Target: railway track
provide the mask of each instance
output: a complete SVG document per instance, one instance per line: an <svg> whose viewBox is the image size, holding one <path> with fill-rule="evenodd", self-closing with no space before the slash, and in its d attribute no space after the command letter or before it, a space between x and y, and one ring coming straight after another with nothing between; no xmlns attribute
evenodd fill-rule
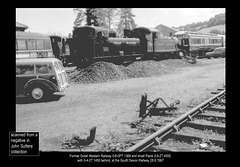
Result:
<svg viewBox="0 0 240 167"><path fill-rule="evenodd" d="M213 94L215 93L216 95L190 110L174 120L158 129L157 131L141 141L125 150L125 152L142 152L146 151L151 152L180 152L185 151L189 152L202 151L225 151L225 89L218 89L218 92L212 92Z"/></svg>

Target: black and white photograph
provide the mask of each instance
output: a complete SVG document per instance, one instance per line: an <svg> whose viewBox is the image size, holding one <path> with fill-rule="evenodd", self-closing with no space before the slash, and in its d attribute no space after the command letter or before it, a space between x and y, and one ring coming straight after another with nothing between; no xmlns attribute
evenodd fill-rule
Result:
<svg viewBox="0 0 240 167"><path fill-rule="evenodd" d="M15 131L10 133L9 156L40 156L48 152L69 154L68 159L78 162L123 162L163 163L170 160L172 152L202 152L226 152L225 119L225 107L226 65L225 58L226 33L225 14L226 8L16 8L16 37L15 41L16 57L16 92Z"/></svg>

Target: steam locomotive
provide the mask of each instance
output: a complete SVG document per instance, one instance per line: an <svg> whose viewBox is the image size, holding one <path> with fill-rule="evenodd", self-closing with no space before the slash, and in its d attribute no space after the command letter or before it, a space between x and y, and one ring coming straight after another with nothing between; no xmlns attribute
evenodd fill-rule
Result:
<svg viewBox="0 0 240 167"><path fill-rule="evenodd" d="M158 29L143 27L138 27L131 30L125 29L123 38L116 38L116 33L113 32L106 28L95 26L82 26L73 28L73 34L71 38L64 38L56 36L50 36L54 55L62 61L64 65L70 64L70 63L79 67L83 68L97 61L112 62L116 64L120 64L142 60L159 60L171 58L179 58L183 56L198 57L204 57L205 53L211 51L215 48L225 45L225 36L221 35L195 33L191 32L176 32L173 37L162 37Z"/></svg>
<svg viewBox="0 0 240 167"><path fill-rule="evenodd" d="M112 62L116 64L128 63L129 62L143 60L153 59L157 60L169 58L179 58L179 50L177 47L177 40L173 38L161 38L160 33L157 29L143 27L139 27L132 30L124 29L124 38L117 38L115 33L106 28L94 26L83 26L74 28L72 38L67 38L61 41L61 37L53 36L51 37L53 52L59 59L63 60L63 64L67 64L71 63L83 68L97 61L101 61Z"/></svg>

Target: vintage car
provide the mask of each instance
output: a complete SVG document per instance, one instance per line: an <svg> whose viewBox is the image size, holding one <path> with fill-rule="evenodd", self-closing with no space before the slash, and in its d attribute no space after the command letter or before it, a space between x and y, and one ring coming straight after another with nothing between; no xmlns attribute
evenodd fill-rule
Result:
<svg viewBox="0 0 240 167"><path fill-rule="evenodd" d="M59 59L53 58L29 58L25 59L16 59L16 96L27 96L34 100L35 101L39 101L51 95L55 92L60 92L64 91L65 88L69 86L68 81L67 75L61 61Z"/></svg>
<svg viewBox="0 0 240 167"><path fill-rule="evenodd" d="M220 57L225 57L225 47L217 47L219 48L215 48L214 51L210 52L207 52L206 54L207 59L208 58L215 57L213 58Z"/></svg>

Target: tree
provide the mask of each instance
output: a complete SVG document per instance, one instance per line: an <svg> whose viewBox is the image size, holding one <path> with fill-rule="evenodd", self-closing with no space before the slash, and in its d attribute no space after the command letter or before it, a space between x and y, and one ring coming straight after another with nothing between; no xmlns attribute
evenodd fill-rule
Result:
<svg viewBox="0 0 240 167"><path fill-rule="evenodd" d="M116 15L117 8L74 8L73 10L76 15L76 18L74 22L74 27L77 27L82 25L83 20L87 19L86 20L86 25L92 26L90 25L99 26L100 26L111 29L114 25L114 22Z"/></svg>
<svg viewBox="0 0 240 167"><path fill-rule="evenodd" d="M107 8L96 8L94 9L92 14L96 17L96 22L97 20L98 25L103 27L108 28L108 26L106 22L106 18L107 14L106 11L107 13Z"/></svg>
<svg viewBox="0 0 240 167"><path fill-rule="evenodd" d="M179 26L178 29L185 30L193 31L196 30L196 31L207 27L213 27L211 26L221 25L225 24L225 13L221 13L216 15L215 16L210 18L208 21L200 22L195 23L187 24L184 26Z"/></svg>
<svg viewBox="0 0 240 167"><path fill-rule="evenodd" d="M111 29L113 25L113 19L114 19L116 14L117 8L105 8L103 9L104 11L105 22L106 20L105 24L106 23L108 28Z"/></svg>
<svg viewBox="0 0 240 167"><path fill-rule="evenodd" d="M96 22L97 21L99 26L105 27L111 29L111 27L113 24L113 19L114 19L117 8L95 8L92 13L96 18Z"/></svg>
<svg viewBox="0 0 240 167"><path fill-rule="evenodd" d="M209 32L211 33L218 34L222 34L222 32L220 30L214 29Z"/></svg>
<svg viewBox="0 0 240 167"><path fill-rule="evenodd" d="M207 24L208 27L215 26L216 25L225 24L225 13L221 13L214 16L215 17L210 18Z"/></svg>
<svg viewBox="0 0 240 167"><path fill-rule="evenodd" d="M86 21L87 23L85 24L90 26L92 25L96 26L99 26L99 24L97 20L98 19L96 13L98 13L98 10L97 12L96 8L86 8L86 12L85 13L86 17Z"/></svg>
<svg viewBox="0 0 240 167"><path fill-rule="evenodd" d="M73 8L74 14L76 14L76 17L74 23L74 27L78 27L82 25L82 23L85 19L84 8Z"/></svg>
<svg viewBox="0 0 240 167"><path fill-rule="evenodd" d="M119 18L118 26L117 28L117 32L121 35L123 35L123 30L126 29L131 29L136 28L137 24L136 26L134 19L132 18L136 16L132 14L132 8L120 8L118 12Z"/></svg>

